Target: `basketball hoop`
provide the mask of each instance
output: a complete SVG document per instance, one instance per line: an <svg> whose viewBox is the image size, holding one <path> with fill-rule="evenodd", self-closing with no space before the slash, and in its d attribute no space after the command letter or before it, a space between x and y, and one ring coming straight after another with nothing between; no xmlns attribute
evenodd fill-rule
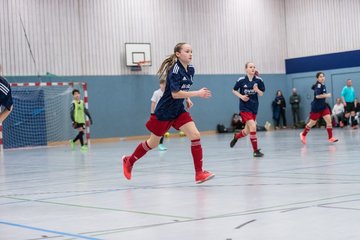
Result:
<svg viewBox="0 0 360 240"><path fill-rule="evenodd" d="M130 70L135 72L140 71L141 71L143 66L151 66L151 61L140 61L136 64L138 65L132 66L131 65Z"/></svg>

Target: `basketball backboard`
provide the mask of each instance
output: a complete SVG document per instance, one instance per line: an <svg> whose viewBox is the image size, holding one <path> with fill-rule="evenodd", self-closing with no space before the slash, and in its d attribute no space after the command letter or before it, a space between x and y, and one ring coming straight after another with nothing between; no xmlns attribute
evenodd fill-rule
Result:
<svg viewBox="0 0 360 240"><path fill-rule="evenodd" d="M137 66L141 65L139 64L140 62L142 66L151 66L151 44L149 43L125 43L126 61L126 65L129 67Z"/></svg>

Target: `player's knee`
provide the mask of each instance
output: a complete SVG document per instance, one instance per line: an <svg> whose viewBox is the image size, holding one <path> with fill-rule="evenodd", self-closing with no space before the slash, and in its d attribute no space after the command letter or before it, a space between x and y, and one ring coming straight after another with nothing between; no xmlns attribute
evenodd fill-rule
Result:
<svg viewBox="0 0 360 240"><path fill-rule="evenodd" d="M150 148L152 149L157 147L159 143L160 142L147 142Z"/></svg>
<svg viewBox="0 0 360 240"><path fill-rule="evenodd" d="M188 137L191 141L192 140L200 139L201 135L199 131L197 130L193 132L189 134L188 133Z"/></svg>
<svg viewBox="0 0 360 240"><path fill-rule="evenodd" d="M244 136L250 135L249 134L251 130L245 129L243 131Z"/></svg>
<svg viewBox="0 0 360 240"><path fill-rule="evenodd" d="M256 125L252 126L249 127L250 132L255 132L256 130Z"/></svg>
<svg viewBox="0 0 360 240"><path fill-rule="evenodd" d="M160 139L161 138L151 138L147 140L147 142L148 146L152 149L157 147L159 145Z"/></svg>
<svg viewBox="0 0 360 240"><path fill-rule="evenodd" d="M308 124L307 124L309 128L312 128L317 122L318 121L310 120Z"/></svg>

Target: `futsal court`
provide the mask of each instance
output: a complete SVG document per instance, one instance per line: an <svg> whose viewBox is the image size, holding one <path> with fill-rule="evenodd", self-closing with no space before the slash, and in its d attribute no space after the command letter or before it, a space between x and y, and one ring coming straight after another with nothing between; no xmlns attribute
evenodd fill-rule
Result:
<svg viewBox="0 0 360 240"><path fill-rule="evenodd" d="M92 145L88 152L71 151L69 147L49 147L18 150L5 150L0 160L0 240L77 239L145 239L149 240L166 239L214 239L219 240L252 239L256 240L321 239L333 240L346 239L358 239L360 231L358 227L360 204L360 166L358 152L360 137L358 130L336 129L333 134L340 139L338 143L328 143L326 131L322 129L313 129L308 135L306 146L299 142L299 130L284 130L258 133L259 145L265 154L264 158L253 158L249 138L241 139L232 150L229 146L232 134L215 134L202 137L205 169L216 173L216 178L202 184L195 184L189 140L185 138L169 138L165 140L168 151L152 150L134 166L132 181L124 179L120 159L122 155L130 153L139 141L126 141Z"/></svg>

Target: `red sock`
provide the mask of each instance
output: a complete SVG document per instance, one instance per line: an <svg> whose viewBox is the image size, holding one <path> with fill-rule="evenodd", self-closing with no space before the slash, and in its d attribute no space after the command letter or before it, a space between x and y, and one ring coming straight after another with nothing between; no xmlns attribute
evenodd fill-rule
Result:
<svg viewBox="0 0 360 240"><path fill-rule="evenodd" d="M132 165L139 159L147 153L147 152L152 149L148 146L147 141L140 143L137 147L134 152L130 157L129 160L130 164Z"/></svg>
<svg viewBox="0 0 360 240"><path fill-rule="evenodd" d="M327 130L329 140L330 139L333 137L332 128L333 127L328 127L326 128Z"/></svg>
<svg viewBox="0 0 360 240"><path fill-rule="evenodd" d="M303 136L306 136L310 130L310 127L307 125L306 124L304 131L302 133Z"/></svg>
<svg viewBox="0 0 360 240"><path fill-rule="evenodd" d="M246 136L247 134L246 135L245 130L243 130L241 131L234 136L236 137L234 138L239 139Z"/></svg>
<svg viewBox="0 0 360 240"><path fill-rule="evenodd" d="M202 159L203 161L202 147L200 141L200 139L196 139L191 141L191 151L192 153L195 170L197 172L202 172Z"/></svg>
<svg viewBox="0 0 360 240"><path fill-rule="evenodd" d="M257 141L257 139L256 132L250 132L250 140L254 151L258 150Z"/></svg>

